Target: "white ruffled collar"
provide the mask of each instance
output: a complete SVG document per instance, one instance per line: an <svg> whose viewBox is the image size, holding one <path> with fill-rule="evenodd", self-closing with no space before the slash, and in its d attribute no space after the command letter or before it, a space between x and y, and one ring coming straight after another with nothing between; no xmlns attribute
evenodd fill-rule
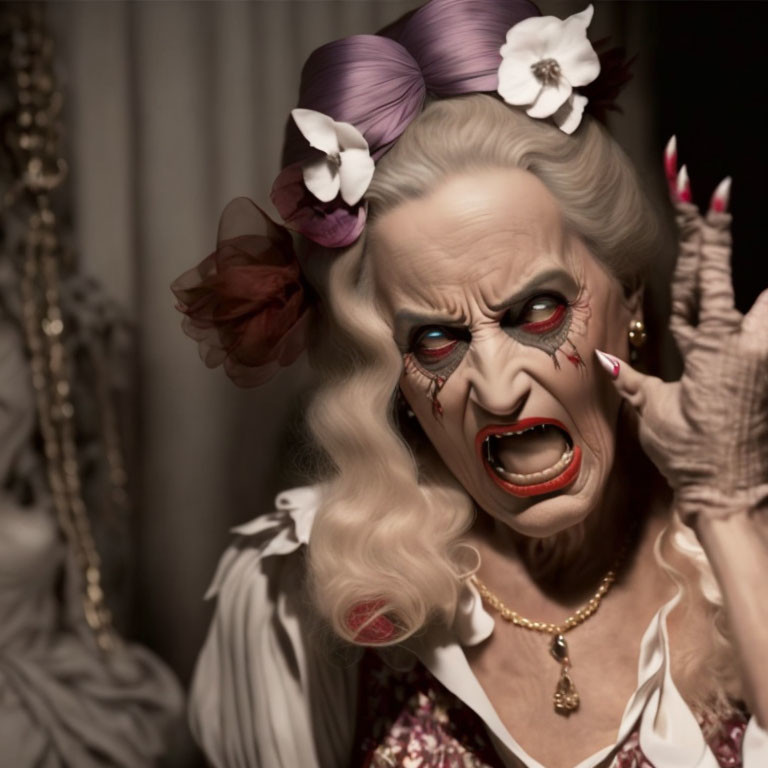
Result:
<svg viewBox="0 0 768 768"><path fill-rule="evenodd" d="M453 630L460 644L465 647L477 645L490 637L494 630L495 620L488 611L484 608L481 597L476 587L471 581L467 580L461 593L453 624Z"/></svg>

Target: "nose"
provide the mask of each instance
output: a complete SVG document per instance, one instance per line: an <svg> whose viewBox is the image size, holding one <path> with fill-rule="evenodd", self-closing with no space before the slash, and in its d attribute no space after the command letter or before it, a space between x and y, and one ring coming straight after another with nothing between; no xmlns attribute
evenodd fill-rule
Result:
<svg viewBox="0 0 768 768"><path fill-rule="evenodd" d="M516 418L524 406L531 392L532 380L530 376L522 367L521 345L502 331L481 339L473 338L467 356L469 365L468 379L470 387L469 399L487 413L508 418Z"/></svg>

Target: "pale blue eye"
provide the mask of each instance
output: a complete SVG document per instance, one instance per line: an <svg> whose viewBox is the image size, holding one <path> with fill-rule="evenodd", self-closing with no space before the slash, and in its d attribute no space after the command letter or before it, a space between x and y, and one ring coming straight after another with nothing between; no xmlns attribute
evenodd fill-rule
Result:
<svg viewBox="0 0 768 768"><path fill-rule="evenodd" d="M427 326L417 330L410 345L410 349L415 359L430 375L439 371L441 376L446 377L458 366L469 344L470 337L468 329L464 328L437 326Z"/></svg>

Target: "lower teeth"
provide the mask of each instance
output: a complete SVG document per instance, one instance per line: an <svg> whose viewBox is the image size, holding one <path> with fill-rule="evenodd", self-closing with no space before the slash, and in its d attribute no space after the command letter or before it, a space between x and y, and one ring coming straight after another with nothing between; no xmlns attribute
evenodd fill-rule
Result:
<svg viewBox="0 0 768 768"><path fill-rule="evenodd" d="M519 485L530 485L545 482L558 476L568 467L573 457L573 449L568 446L558 461L550 467L537 472L522 474L509 472L496 464L492 463L493 470L507 481Z"/></svg>

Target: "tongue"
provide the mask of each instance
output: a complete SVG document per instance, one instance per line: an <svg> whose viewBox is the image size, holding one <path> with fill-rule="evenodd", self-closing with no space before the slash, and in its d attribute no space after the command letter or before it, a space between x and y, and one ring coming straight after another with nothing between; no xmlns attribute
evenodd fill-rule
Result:
<svg viewBox="0 0 768 768"><path fill-rule="evenodd" d="M528 474L544 470L554 465L561 457L567 447L567 443L561 432L552 426L544 429L536 429L519 435L494 439L494 452L497 460L506 471L521 474Z"/></svg>

